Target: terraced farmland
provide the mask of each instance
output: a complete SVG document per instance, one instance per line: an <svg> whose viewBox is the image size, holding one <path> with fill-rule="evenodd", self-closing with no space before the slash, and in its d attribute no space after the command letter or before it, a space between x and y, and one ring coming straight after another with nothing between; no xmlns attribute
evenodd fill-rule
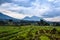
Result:
<svg viewBox="0 0 60 40"><path fill-rule="evenodd" d="M48 26L0 26L0 40L60 40L60 27L56 27Z"/></svg>

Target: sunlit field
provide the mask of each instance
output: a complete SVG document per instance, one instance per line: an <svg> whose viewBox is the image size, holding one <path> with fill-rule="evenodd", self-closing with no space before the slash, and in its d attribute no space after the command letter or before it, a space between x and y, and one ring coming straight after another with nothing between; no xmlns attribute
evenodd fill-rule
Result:
<svg viewBox="0 0 60 40"><path fill-rule="evenodd" d="M0 40L60 40L60 27L58 26L52 27L54 26L0 26Z"/></svg>

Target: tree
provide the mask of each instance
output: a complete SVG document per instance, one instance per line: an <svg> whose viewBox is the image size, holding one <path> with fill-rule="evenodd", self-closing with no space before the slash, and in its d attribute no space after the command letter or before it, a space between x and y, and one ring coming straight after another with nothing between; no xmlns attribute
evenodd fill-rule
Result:
<svg viewBox="0 0 60 40"><path fill-rule="evenodd" d="M13 21L14 20L10 19L9 18L8 25L13 25Z"/></svg>
<svg viewBox="0 0 60 40"><path fill-rule="evenodd" d="M0 21L0 25L4 25L4 21Z"/></svg>
<svg viewBox="0 0 60 40"><path fill-rule="evenodd" d="M49 25L47 22L42 19L41 19L39 23L38 24L42 25L40 26L45 26Z"/></svg>

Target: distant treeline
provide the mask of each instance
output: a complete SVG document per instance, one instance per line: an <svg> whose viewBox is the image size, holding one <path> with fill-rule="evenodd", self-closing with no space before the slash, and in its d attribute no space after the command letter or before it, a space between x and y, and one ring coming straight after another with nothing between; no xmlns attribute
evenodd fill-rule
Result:
<svg viewBox="0 0 60 40"><path fill-rule="evenodd" d="M15 21L11 19L7 20L0 20L0 25L4 26L7 25L12 25L19 26L28 25L32 25L45 26L60 26L60 22L48 22L43 20L37 21L32 21L24 20L20 20L16 21L15 19Z"/></svg>

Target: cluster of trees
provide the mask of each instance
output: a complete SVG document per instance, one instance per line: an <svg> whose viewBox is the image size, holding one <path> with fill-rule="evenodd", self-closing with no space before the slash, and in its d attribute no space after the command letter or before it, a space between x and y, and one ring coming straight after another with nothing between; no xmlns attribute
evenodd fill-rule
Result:
<svg viewBox="0 0 60 40"><path fill-rule="evenodd" d="M21 20L17 20L19 21L10 19L8 20L0 20L0 25L4 26L7 25L12 25L19 26L26 25L30 25L35 23L37 23L33 21Z"/></svg>
<svg viewBox="0 0 60 40"><path fill-rule="evenodd" d="M49 23L41 19L38 23L38 25L42 26L46 26L51 25Z"/></svg>
<svg viewBox="0 0 60 40"><path fill-rule="evenodd" d="M60 23L58 22L53 22L49 23L49 22L43 20L37 21L31 21L23 20L15 21L11 19L7 20L0 20L0 25L17 25L15 26L22 25L35 25L46 26L60 26Z"/></svg>
<svg viewBox="0 0 60 40"><path fill-rule="evenodd" d="M60 22L48 22L43 20L39 20L41 21L37 23L41 26L60 26Z"/></svg>

